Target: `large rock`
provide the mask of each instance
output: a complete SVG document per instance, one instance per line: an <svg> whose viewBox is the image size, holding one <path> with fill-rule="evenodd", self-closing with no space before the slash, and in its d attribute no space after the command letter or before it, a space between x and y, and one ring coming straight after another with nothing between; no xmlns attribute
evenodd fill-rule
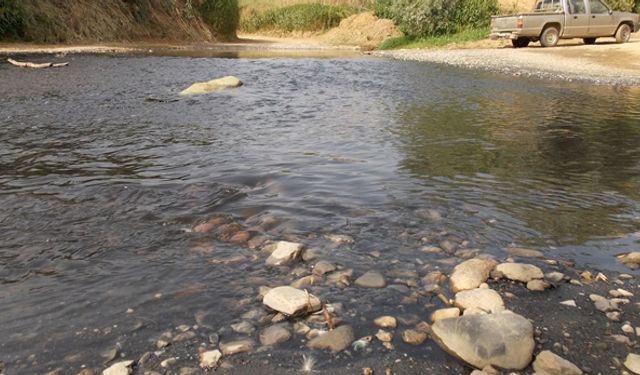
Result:
<svg viewBox="0 0 640 375"><path fill-rule="evenodd" d="M530 264L516 263L503 263L496 266L496 271L500 272L507 278L511 280L527 283L532 280L537 279L541 279L545 277L541 269L536 266Z"/></svg>
<svg viewBox="0 0 640 375"><path fill-rule="evenodd" d="M533 368L537 375L582 375L582 370L567 360L547 350L538 353L533 364Z"/></svg>
<svg viewBox="0 0 640 375"><path fill-rule="evenodd" d="M116 363L111 366L103 371L102 374L105 375L127 375L131 374L132 370L131 367L133 366L134 362L135 361L127 360L129 361L124 361Z"/></svg>
<svg viewBox="0 0 640 375"><path fill-rule="evenodd" d="M462 291L456 294L455 299L455 305L463 309L472 309L474 308L493 313L500 312L505 309L504 303L500 295L495 290L480 288L482 289L477 289Z"/></svg>
<svg viewBox="0 0 640 375"><path fill-rule="evenodd" d="M376 271L368 271L357 279L355 281L355 285L365 288L382 288L386 286L386 282L384 276L380 273Z"/></svg>
<svg viewBox="0 0 640 375"><path fill-rule="evenodd" d="M198 82L193 84L189 87L181 92L180 92L179 96L195 95L208 93L222 90L224 89L237 87L242 86L243 83L237 78L233 76L227 76L220 78L216 79L206 82Z"/></svg>
<svg viewBox="0 0 640 375"><path fill-rule="evenodd" d="M505 311L501 313L481 315L468 315L457 318L438 320L432 325L432 334L437 343L445 350L477 368L482 368L488 365L492 365L503 368L520 370L526 368L531 361L535 343L533 335L533 326L527 319L517 314Z"/></svg>
<svg viewBox="0 0 640 375"><path fill-rule="evenodd" d="M320 310L322 306L321 301L313 295L301 290L288 286L283 286L270 289L263 298L263 303L272 309L287 315L292 316L314 312Z"/></svg>
<svg viewBox="0 0 640 375"><path fill-rule="evenodd" d="M340 327L318 336L309 341L308 346L314 349L320 349L329 350L335 353L339 352L349 347L354 340L354 336L352 328L349 326L340 326Z"/></svg>
<svg viewBox="0 0 640 375"><path fill-rule="evenodd" d="M302 244L284 241L280 241L275 245L275 249L266 261L266 264L273 266L288 265L296 261L300 255L302 250L303 246Z"/></svg>
<svg viewBox="0 0 640 375"><path fill-rule="evenodd" d="M474 258L465 261L457 265L454 269L450 279L451 288L455 292L477 288L488 279L490 273L496 265L495 261L491 259L478 258Z"/></svg>

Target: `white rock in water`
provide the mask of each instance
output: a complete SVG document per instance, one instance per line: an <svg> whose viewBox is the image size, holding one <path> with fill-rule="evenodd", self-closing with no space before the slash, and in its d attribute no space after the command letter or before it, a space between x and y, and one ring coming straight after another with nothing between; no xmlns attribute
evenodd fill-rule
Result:
<svg viewBox="0 0 640 375"><path fill-rule="evenodd" d="M103 371L102 374L105 375L127 375L131 374L132 370L131 368L134 362L135 361L129 360L128 361L124 361L116 363L111 366Z"/></svg>
<svg viewBox="0 0 640 375"><path fill-rule="evenodd" d="M500 272L507 278L511 280L524 282L525 283L535 279L541 279L545 276L539 267L530 264L516 263L503 263L496 266L496 271Z"/></svg>
<svg viewBox="0 0 640 375"><path fill-rule="evenodd" d="M465 261L457 265L454 269L450 279L451 288L456 292L464 290L475 289L487 280L496 263L493 259L474 258Z"/></svg>
<svg viewBox="0 0 640 375"><path fill-rule="evenodd" d="M275 249L266 261L266 264L273 266L288 265L294 262L300 256L303 246L302 244L284 241L280 241L275 244Z"/></svg>
<svg viewBox="0 0 640 375"><path fill-rule="evenodd" d="M203 94L230 88L242 86L243 83L237 77L231 76L227 76L220 78L216 79L206 82L198 82L193 84L178 95L182 96Z"/></svg>
<svg viewBox="0 0 640 375"><path fill-rule="evenodd" d="M491 289L475 289L458 292L455 296L455 305L464 310L465 309L476 308L488 312L494 313L503 311L505 308L504 303L500 295L495 291Z"/></svg>
<svg viewBox="0 0 640 375"><path fill-rule="evenodd" d="M582 370L569 361L547 350L538 353L533 364L534 371L539 375L581 375L583 374Z"/></svg>
<svg viewBox="0 0 640 375"><path fill-rule="evenodd" d="M227 356L251 351L254 346L254 342L249 339L244 340L239 340L230 342L220 343L219 347L222 353Z"/></svg>
<svg viewBox="0 0 640 375"><path fill-rule="evenodd" d="M223 354L218 350L213 350L211 351L207 351L200 354L200 367L206 370L215 370L218 366L220 360Z"/></svg>
<svg viewBox="0 0 640 375"><path fill-rule="evenodd" d="M627 369L636 374L640 375L640 355L632 353L629 353L625 360L624 365Z"/></svg>
<svg viewBox="0 0 640 375"><path fill-rule="evenodd" d="M263 303L272 309L287 315L293 316L301 314L314 312L320 310L322 305L320 300L312 294L289 286L283 286L270 289L263 298Z"/></svg>
<svg viewBox="0 0 640 375"><path fill-rule="evenodd" d="M531 363L535 343L533 335L533 326L526 318L511 312L506 311L501 313L481 315L469 315L451 319L437 320L432 327L432 334L437 343L445 350L477 368L482 368L488 365L492 365L503 368L521 370L527 367Z"/></svg>

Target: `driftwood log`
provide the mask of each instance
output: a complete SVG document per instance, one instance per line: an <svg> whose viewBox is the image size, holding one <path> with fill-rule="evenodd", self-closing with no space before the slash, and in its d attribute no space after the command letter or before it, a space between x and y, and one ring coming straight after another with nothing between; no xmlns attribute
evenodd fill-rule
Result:
<svg viewBox="0 0 640 375"><path fill-rule="evenodd" d="M20 67L38 69L56 67L62 67L67 66L70 64L68 62L60 63L41 63L23 62L17 61L10 58L6 60L12 65Z"/></svg>

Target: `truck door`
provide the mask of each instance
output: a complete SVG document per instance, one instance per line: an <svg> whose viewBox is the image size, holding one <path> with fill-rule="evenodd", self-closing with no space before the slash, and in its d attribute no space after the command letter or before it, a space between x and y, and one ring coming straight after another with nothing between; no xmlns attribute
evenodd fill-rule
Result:
<svg viewBox="0 0 640 375"><path fill-rule="evenodd" d="M600 0L589 0L589 5L590 13L588 35L594 37L611 36L615 33L617 25L614 24L614 16L610 12L608 7Z"/></svg>
<svg viewBox="0 0 640 375"><path fill-rule="evenodd" d="M565 13L565 23L563 37L583 37L588 35L589 19L587 9L586 2L591 0L567 0L567 7Z"/></svg>

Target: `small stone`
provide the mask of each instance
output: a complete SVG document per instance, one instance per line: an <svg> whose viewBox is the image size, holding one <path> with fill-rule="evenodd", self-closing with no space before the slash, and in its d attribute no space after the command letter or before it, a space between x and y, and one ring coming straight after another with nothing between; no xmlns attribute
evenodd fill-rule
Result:
<svg viewBox="0 0 640 375"><path fill-rule="evenodd" d="M291 337L291 332L282 325L274 325L264 329L260 334L260 341L263 345L267 346L271 346L279 344L288 341Z"/></svg>
<svg viewBox="0 0 640 375"><path fill-rule="evenodd" d="M630 324L626 323L621 328L622 331L629 334L633 334L635 331L634 329Z"/></svg>
<svg viewBox="0 0 640 375"><path fill-rule="evenodd" d="M545 275L545 278L550 281L553 282L557 283L563 280L565 276L563 273L559 272L550 272Z"/></svg>
<svg viewBox="0 0 640 375"><path fill-rule="evenodd" d="M626 298L630 298L634 296L634 294L624 289L618 288L617 291L620 295L621 296Z"/></svg>
<svg viewBox="0 0 640 375"><path fill-rule="evenodd" d="M219 226L228 222L229 220L228 218L224 217L215 217L205 222L197 225L193 228L192 232L197 233L208 233Z"/></svg>
<svg viewBox="0 0 640 375"><path fill-rule="evenodd" d="M608 312L605 314L608 319L612 321L620 321L621 318L619 317L621 316L620 312L616 311L611 311L613 312Z"/></svg>
<svg viewBox="0 0 640 375"><path fill-rule="evenodd" d="M526 283L534 279L541 279L545 276L539 267L530 264L518 263L503 263L496 266L496 271L500 272L507 278L511 280L518 281Z"/></svg>
<svg viewBox="0 0 640 375"><path fill-rule="evenodd" d="M295 322L293 328L294 328L294 332L299 335L305 335L311 330L310 327L305 324L301 322Z"/></svg>
<svg viewBox="0 0 640 375"><path fill-rule="evenodd" d="M320 261L315 264L315 265L313 269L313 274L321 276L327 273L332 272L336 270L336 266L326 261Z"/></svg>
<svg viewBox="0 0 640 375"><path fill-rule="evenodd" d="M494 268L496 264L494 260L482 258L474 258L465 261L457 265L454 269L450 278L451 287L454 292L465 290L474 289L487 280L491 272Z"/></svg>
<svg viewBox="0 0 640 375"><path fill-rule="evenodd" d="M341 326L324 334L318 336L309 341L308 346L313 349L322 349L329 350L335 353L339 352L349 347L354 340L353 329L349 326Z"/></svg>
<svg viewBox="0 0 640 375"><path fill-rule="evenodd" d="M176 364L177 362L177 358L173 357L171 357L164 360L160 362L161 367L166 368L167 368Z"/></svg>
<svg viewBox="0 0 640 375"><path fill-rule="evenodd" d="M574 307L577 307L576 302L573 300L566 300L559 303L566 306Z"/></svg>
<svg viewBox="0 0 640 375"><path fill-rule="evenodd" d="M523 248L515 247L509 247L505 249L508 254L512 256L525 257L539 258L543 258L545 254L541 252L541 251Z"/></svg>
<svg viewBox="0 0 640 375"><path fill-rule="evenodd" d="M255 328L252 324L247 321L241 321L241 322L234 324L231 325L231 329L235 332L242 334L250 334L254 332Z"/></svg>
<svg viewBox="0 0 640 375"><path fill-rule="evenodd" d="M179 93L180 96L198 95L218 91L225 89L233 88L242 86L242 81L236 77L232 76L224 76L226 77L219 78L205 82L198 82L193 84Z"/></svg>
<svg viewBox="0 0 640 375"><path fill-rule="evenodd" d="M624 365L626 368L635 374L640 374L640 355L632 353L629 353L626 358Z"/></svg>
<svg viewBox="0 0 640 375"><path fill-rule="evenodd" d="M348 236L350 235L332 234L329 234L325 235L325 238L334 243L339 244L351 244L355 242L353 238L354 237Z"/></svg>
<svg viewBox="0 0 640 375"><path fill-rule="evenodd" d="M251 340L247 339L245 340L240 340L223 343L220 343L219 347L222 354L227 356L247 352L252 351L255 343Z"/></svg>
<svg viewBox="0 0 640 375"><path fill-rule="evenodd" d="M316 297L309 293L289 286L283 286L269 290L263 298L263 303L272 309L287 315L292 316L298 315L304 313L314 312L320 310L322 305L320 300Z"/></svg>
<svg viewBox="0 0 640 375"><path fill-rule="evenodd" d="M362 369L362 374L365 375L372 375L374 374L374 370L371 368L367 367Z"/></svg>
<svg viewBox="0 0 640 375"><path fill-rule="evenodd" d="M505 309L504 303L500 295L495 291L491 289L476 289L472 290L468 290L457 293L455 297L455 305L463 310L469 308L476 308L488 312L494 313L502 311Z"/></svg>
<svg viewBox="0 0 640 375"><path fill-rule="evenodd" d="M453 307L451 308L447 308L439 309L435 311L431 314L431 318L432 322L435 322L439 320L452 318L456 318L460 316L460 309L457 307Z"/></svg>
<svg viewBox="0 0 640 375"><path fill-rule="evenodd" d="M231 237L229 241L232 243L239 244L243 244L248 242L251 237L250 233L247 231L239 231Z"/></svg>
<svg viewBox="0 0 640 375"><path fill-rule="evenodd" d="M162 349L170 345L170 343L164 340L160 340L156 341L156 348L158 349Z"/></svg>
<svg viewBox="0 0 640 375"><path fill-rule="evenodd" d="M443 252L444 251L440 248L435 246L426 246L421 248L421 251L428 254L438 254Z"/></svg>
<svg viewBox="0 0 640 375"><path fill-rule="evenodd" d="M390 332L382 330L380 330L375 334L376 338L382 342L391 342L393 337L393 334Z"/></svg>
<svg viewBox="0 0 640 375"><path fill-rule="evenodd" d="M631 346L632 344L631 340L627 337L628 336L623 335L614 334L609 336L614 342Z"/></svg>
<svg viewBox="0 0 640 375"><path fill-rule="evenodd" d="M368 271L357 279L355 281L355 285L364 288L383 288L386 286L386 282L384 276L380 273L376 271Z"/></svg>
<svg viewBox="0 0 640 375"><path fill-rule="evenodd" d="M196 368L184 367L182 369L181 367L178 375L194 375L198 373L200 371Z"/></svg>
<svg viewBox="0 0 640 375"><path fill-rule="evenodd" d="M408 329L410 330L405 330L402 334L402 338L405 343L412 345L417 345L421 344L426 340L427 336L427 334L421 331L414 330Z"/></svg>
<svg viewBox="0 0 640 375"><path fill-rule="evenodd" d="M134 361L129 360L116 363L111 366L103 371L101 375L130 375L132 371L131 367L134 365Z"/></svg>
<svg viewBox="0 0 640 375"><path fill-rule="evenodd" d="M531 290L532 291L544 291L544 290L549 288L551 284L549 284L543 280L539 279L535 279L530 281L527 283L527 289Z"/></svg>
<svg viewBox="0 0 640 375"><path fill-rule="evenodd" d="M300 255L303 248L302 244L284 241L277 242L274 250L266 261L266 265L274 266L289 265L296 261Z"/></svg>
<svg viewBox="0 0 640 375"><path fill-rule="evenodd" d="M200 354L200 367L206 370L214 370L218 367L220 359L222 358L222 353L218 350L213 350L211 351L205 351Z"/></svg>
<svg viewBox="0 0 640 375"><path fill-rule="evenodd" d="M396 318L395 318L391 316L383 316L379 317L374 320L374 324L382 328L396 328L397 324Z"/></svg>
<svg viewBox="0 0 640 375"><path fill-rule="evenodd" d="M617 259L628 267L633 269L637 269L640 265L640 252L630 252L630 253L618 256Z"/></svg>
<svg viewBox="0 0 640 375"><path fill-rule="evenodd" d="M583 371L569 361L547 350L538 353L532 367L536 373L540 375L582 375Z"/></svg>
<svg viewBox="0 0 640 375"><path fill-rule="evenodd" d="M180 342L190 340L196 337L196 333L191 331L186 331L188 332L183 332L176 335L173 339L174 342Z"/></svg>
<svg viewBox="0 0 640 375"><path fill-rule="evenodd" d="M617 304L607 299L599 299L594 302L594 307L598 310L604 312L615 311L619 310Z"/></svg>

